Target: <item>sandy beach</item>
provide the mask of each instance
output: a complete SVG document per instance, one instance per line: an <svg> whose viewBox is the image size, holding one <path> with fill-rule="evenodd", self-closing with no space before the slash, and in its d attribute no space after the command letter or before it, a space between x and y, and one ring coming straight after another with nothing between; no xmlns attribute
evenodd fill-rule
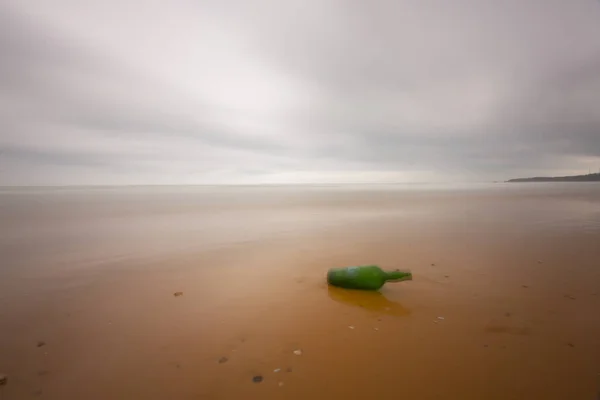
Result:
<svg viewBox="0 0 600 400"><path fill-rule="evenodd" d="M0 399L288 399L459 399L464 400L597 399L600 385L600 184L504 184L457 187L418 186L205 188L3 189L0 193L0 251L0 373L7 375L7 384L0 387ZM414 281L389 284L376 293L329 288L324 279L327 268L374 263L386 268L412 270Z"/></svg>

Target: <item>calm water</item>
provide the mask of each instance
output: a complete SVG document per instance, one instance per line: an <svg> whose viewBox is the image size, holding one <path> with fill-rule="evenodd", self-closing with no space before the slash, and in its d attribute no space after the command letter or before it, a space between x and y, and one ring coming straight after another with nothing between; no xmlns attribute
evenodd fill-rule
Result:
<svg viewBox="0 0 600 400"><path fill-rule="evenodd" d="M595 234L600 231L600 185L592 183L561 183L553 184L391 185L332 186L216 187L130 187L1 189L0 194L0 249L4 257L0 274L19 274L28 269L77 269L122 260L136 259L180 252L194 252L233 244L307 232L345 225L350 229L357 222L385 223L393 220L415 229L435 224L440 228L485 230L490 229L538 230L544 234L559 234L575 230Z"/></svg>

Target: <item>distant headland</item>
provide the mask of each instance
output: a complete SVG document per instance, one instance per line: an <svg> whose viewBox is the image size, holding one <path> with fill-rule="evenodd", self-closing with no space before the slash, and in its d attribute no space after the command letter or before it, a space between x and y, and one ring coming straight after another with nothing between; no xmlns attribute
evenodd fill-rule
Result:
<svg viewBox="0 0 600 400"><path fill-rule="evenodd" d="M543 177L523 178L511 179L506 182L518 182L516 183L525 182L600 182L600 173L591 173L591 174L571 176L553 177Z"/></svg>

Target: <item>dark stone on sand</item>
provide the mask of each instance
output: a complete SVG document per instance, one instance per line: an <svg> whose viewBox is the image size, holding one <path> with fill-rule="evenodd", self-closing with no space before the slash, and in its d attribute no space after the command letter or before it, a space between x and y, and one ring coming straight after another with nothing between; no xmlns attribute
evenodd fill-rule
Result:
<svg viewBox="0 0 600 400"><path fill-rule="evenodd" d="M218 363L222 364L223 363L227 362L228 360L228 358L224 356L222 357L218 360Z"/></svg>
<svg viewBox="0 0 600 400"><path fill-rule="evenodd" d="M523 288L528 288L530 287L526 285L522 285Z"/></svg>
<svg viewBox="0 0 600 400"><path fill-rule="evenodd" d="M263 381L263 377L261 375L257 375L253 377L252 380L255 383L259 383Z"/></svg>
<svg viewBox="0 0 600 400"><path fill-rule="evenodd" d="M286 372L292 372L292 368L290 367L289 366L286 370Z"/></svg>
<svg viewBox="0 0 600 400"><path fill-rule="evenodd" d="M175 292L174 295L176 297L182 296L183 294L183 292L179 291L180 292Z"/></svg>
<svg viewBox="0 0 600 400"><path fill-rule="evenodd" d="M42 347L46 345L47 344L43 341L38 341L37 343L37 347Z"/></svg>
<svg viewBox="0 0 600 400"><path fill-rule="evenodd" d="M511 315L511 313L510 312L506 312L505 315L506 317L510 317Z"/></svg>
<svg viewBox="0 0 600 400"><path fill-rule="evenodd" d="M7 384L8 376L4 374L0 374L0 386L3 386Z"/></svg>
<svg viewBox="0 0 600 400"><path fill-rule="evenodd" d="M569 342L568 345L570 347L575 347L575 345L573 343Z"/></svg>

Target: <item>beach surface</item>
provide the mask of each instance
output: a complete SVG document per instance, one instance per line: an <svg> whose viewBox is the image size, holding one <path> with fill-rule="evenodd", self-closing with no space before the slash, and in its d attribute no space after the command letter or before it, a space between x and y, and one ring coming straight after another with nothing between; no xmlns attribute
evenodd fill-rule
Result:
<svg viewBox="0 0 600 400"><path fill-rule="evenodd" d="M600 185L592 183L502 184L212 187L0 188L0 373L8 377L0 391L0 400L31 399L262 399L378 399L543 400L596 399L600 390ZM414 281L387 284L380 292L347 291L326 286L327 268L376 263L383 268L412 270Z"/></svg>

